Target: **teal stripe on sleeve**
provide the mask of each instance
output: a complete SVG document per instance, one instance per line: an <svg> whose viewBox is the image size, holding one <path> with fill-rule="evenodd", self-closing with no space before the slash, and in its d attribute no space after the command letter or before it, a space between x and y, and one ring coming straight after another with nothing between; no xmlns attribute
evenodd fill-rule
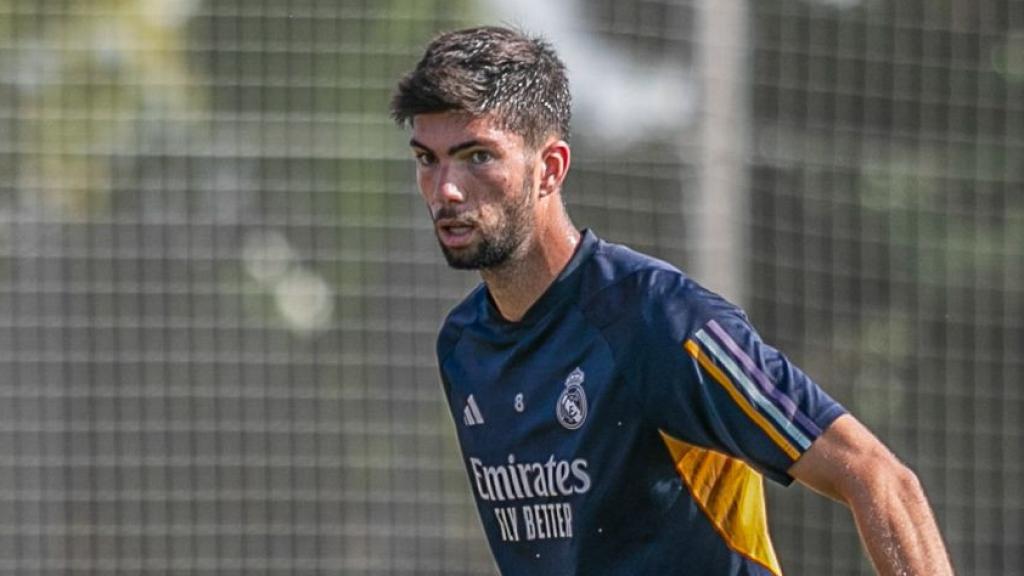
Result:
<svg viewBox="0 0 1024 576"><path fill-rule="evenodd" d="M696 339L700 341L708 351L710 356L722 366L758 408L772 420L778 429L783 432L803 450L809 449L811 441L793 422L786 418L772 402L762 394L758 388L740 368L729 354L718 345L702 328L695 335Z"/></svg>

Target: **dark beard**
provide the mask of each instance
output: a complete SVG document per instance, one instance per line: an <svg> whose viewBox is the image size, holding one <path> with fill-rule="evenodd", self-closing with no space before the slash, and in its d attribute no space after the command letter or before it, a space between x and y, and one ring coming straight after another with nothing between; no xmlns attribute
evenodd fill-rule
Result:
<svg viewBox="0 0 1024 576"><path fill-rule="evenodd" d="M480 229L481 239L475 249L467 253L450 250L441 243L442 250L449 267L460 270L478 270L498 267L508 262L529 235L533 228L530 211L533 205L531 190L528 184L524 184L523 199L512 199L507 203L502 205L504 221L500 228L489 234Z"/></svg>

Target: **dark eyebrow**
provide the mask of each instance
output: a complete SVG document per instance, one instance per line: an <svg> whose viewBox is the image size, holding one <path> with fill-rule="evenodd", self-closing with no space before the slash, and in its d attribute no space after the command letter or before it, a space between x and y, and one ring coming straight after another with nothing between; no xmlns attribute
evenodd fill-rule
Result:
<svg viewBox="0 0 1024 576"><path fill-rule="evenodd" d="M449 148L448 153L450 156L454 156L459 152L468 149L482 145L482 142L474 139L463 143L458 144Z"/></svg>
<svg viewBox="0 0 1024 576"><path fill-rule="evenodd" d="M487 142L475 139L474 139L453 146L448 149L448 155L454 155L464 150L482 145L487 147ZM412 147L420 148L429 152L434 152L429 148L414 138L410 140L409 145Z"/></svg>

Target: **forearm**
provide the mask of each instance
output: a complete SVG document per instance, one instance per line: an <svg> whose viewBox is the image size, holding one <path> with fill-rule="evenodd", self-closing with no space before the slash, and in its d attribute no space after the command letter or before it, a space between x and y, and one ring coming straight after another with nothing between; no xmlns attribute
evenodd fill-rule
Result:
<svg viewBox="0 0 1024 576"><path fill-rule="evenodd" d="M791 474L807 486L846 505L852 510L861 539L878 573L884 576L950 576L953 571L936 522L917 477L855 419L847 415L837 419L790 470Z"/></svg>
<svg viewBox="0 0 1024 576"><path fill-rule="evenodd" d="M915 475L898 463L893 474L881 479L869 490L860 490L850 498L849 502L860 536L877 572L883 576L912 576L917 575L938 576L953 575L952 567L937 525L922 488Z"/></svg>

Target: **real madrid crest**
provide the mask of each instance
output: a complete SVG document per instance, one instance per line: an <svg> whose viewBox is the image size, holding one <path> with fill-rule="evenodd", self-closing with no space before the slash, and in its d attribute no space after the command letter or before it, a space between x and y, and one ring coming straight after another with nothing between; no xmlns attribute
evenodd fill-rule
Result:
<svg viewBox="0 0 1024 576"><path fill-rule="evenodd" d="M576 430L582 426L587 416L587 401L583 385L585 374L578 366L566 379L564 384L565 388L559 396L556 407L556 414L559 421L564 427L570 430Z"/></svg>

